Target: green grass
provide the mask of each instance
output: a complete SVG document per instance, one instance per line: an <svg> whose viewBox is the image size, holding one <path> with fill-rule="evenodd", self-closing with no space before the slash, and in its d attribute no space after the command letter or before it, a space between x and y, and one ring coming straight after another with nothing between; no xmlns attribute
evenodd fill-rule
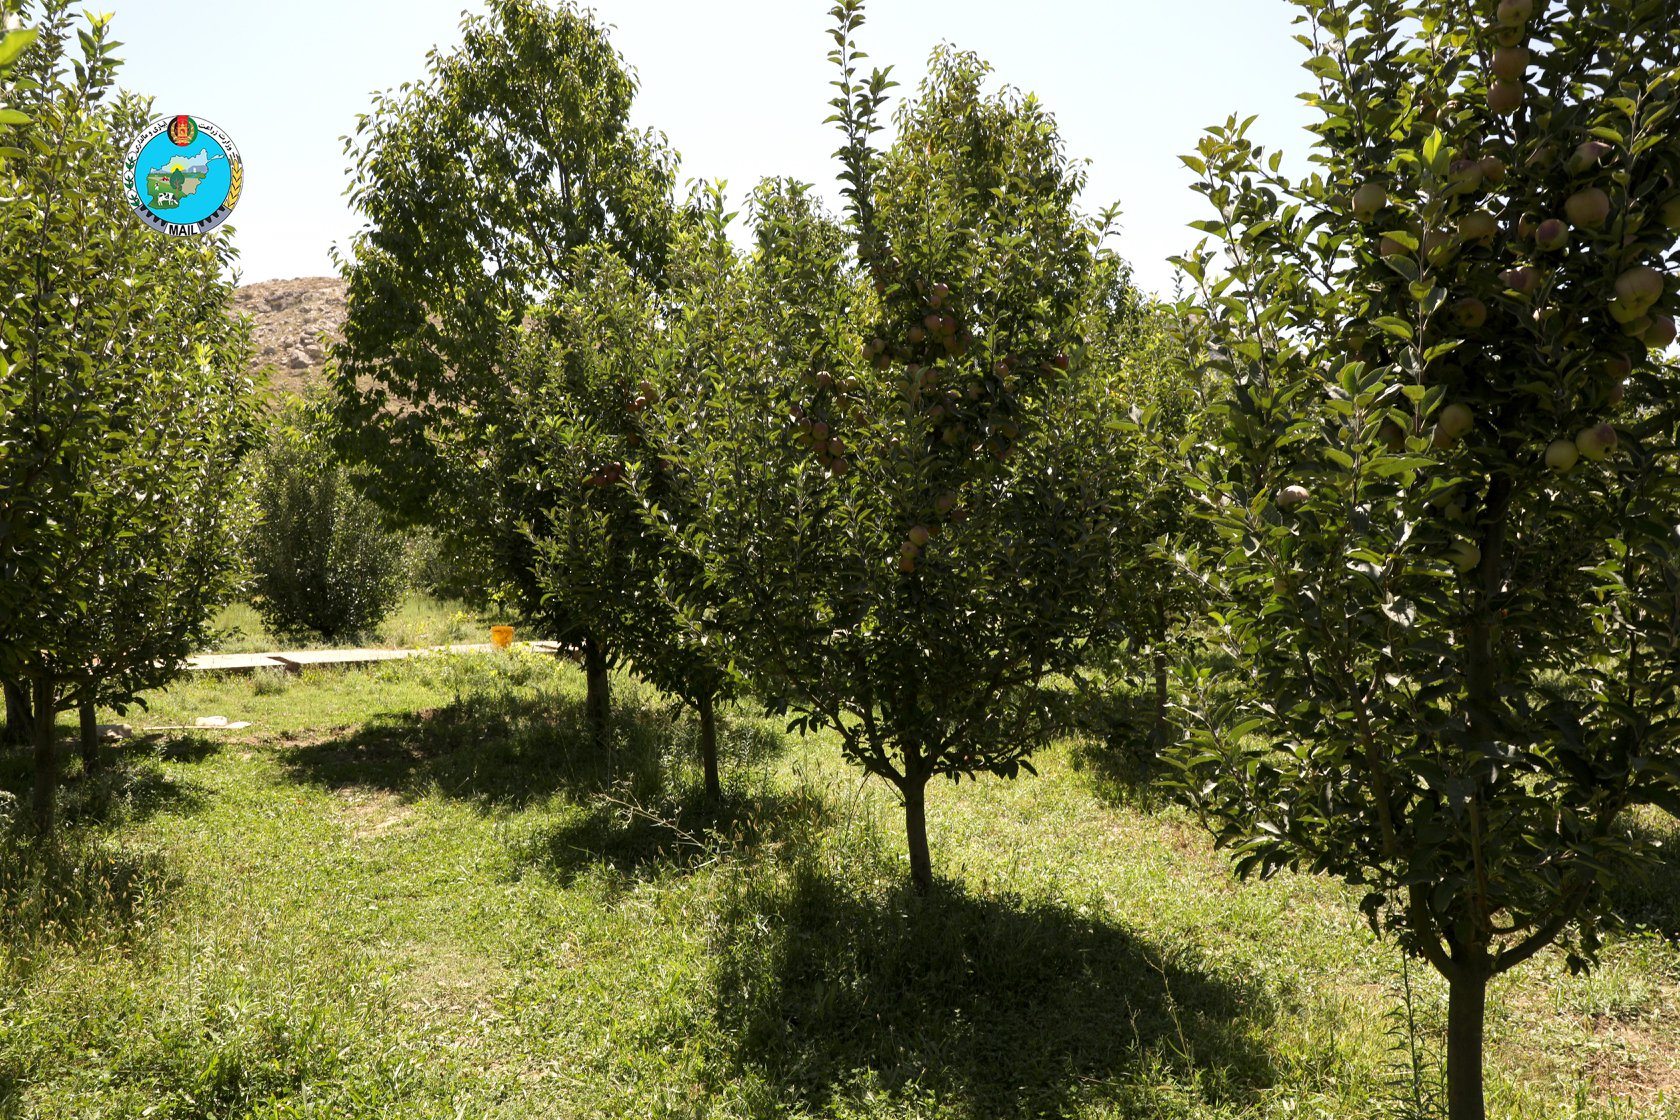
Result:
<svg viewBox="0 0 1680 1120"><path fill-rule="evenodd" d="M269 633L257 611L249 603L234 603L220 610L213 624L217 635L203 653L245 653L297 649L366 647L379 648L423 648L440 645L489 642L489 626L507 620L498 616L494 618L459 601L441 600L422 592L411 592L396 609L370 633L351 636L335 643L294 635L279 636ZM543 636L519 633L520 640Z"/></svg>
<svg viewBox="0 0 1680 1120"><path fill-rule="evenodd" d="M727 805L711 809L696 796L692 722L651 690L618 680L612 749L592 750L581 735L582 677L567 663L516 654L436 658L291 678L201 677L156 695L145 721L176 723L211 712L255 723L238 737L162 739L114 747L101 774L67 780L65 841L45 853L14 843L0 849L0 1116L35 1117L1027 1117L1225 1118L1405 1116L1404 1056L1394 1048L1403 983L1396 952L1370 935L1342 887L1304 876L1241 884L1179 809L1145 809L1101 748L1067 741L1038 760L1043 777L936 789L930 820L940 887L925 900L906 893L895 806L883 790L842 765L830 741L783 737L779 723L741 709L725 718ZM1597 975L1573 979L1550 954L1498 986L1491 1017L1490 1082L1494 1117L1680 1118L1680 953L1657 931L1616 939ZM1673 883L1654 883L1624 899L1628 913L1672 934L1680 926ZM1443 1025L1442 986L1413 969L1413 1009L1429 1038ZM21 792L27 761L3 756L0 785Z"/></svg>

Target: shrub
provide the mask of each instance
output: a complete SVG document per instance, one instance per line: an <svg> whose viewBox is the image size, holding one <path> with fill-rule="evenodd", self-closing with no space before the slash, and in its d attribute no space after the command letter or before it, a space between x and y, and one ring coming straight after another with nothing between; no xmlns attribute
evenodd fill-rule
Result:
<svg viewBox="0 0 1680 1120"><path fill-rule="evenodd" d="M359 494L346 467L332 455L323 421L312 402L302 402L285 410L276 420L266 445L257 454L252 485L259 518L252 536L249 556L253 575L254 604L269 629L278 634L315 633L330 641L370 630L393 611L406 588L404 539L386 527L377 508Z"/></svg>

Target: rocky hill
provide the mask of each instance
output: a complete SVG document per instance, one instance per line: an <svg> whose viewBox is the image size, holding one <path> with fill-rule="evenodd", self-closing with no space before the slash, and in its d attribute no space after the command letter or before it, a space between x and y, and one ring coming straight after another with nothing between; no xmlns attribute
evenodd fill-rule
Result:
<svg viewBox="0 0 1680 1120"><path fill-rule="evenodd" d="M339 338L345 315L345 284L340 278L310 277L259 282L237 288L234 299L234 311L252 319L255 350L252 365L254 371L267 369L271 389L297 393L322 381L327 345Z"/></svg>

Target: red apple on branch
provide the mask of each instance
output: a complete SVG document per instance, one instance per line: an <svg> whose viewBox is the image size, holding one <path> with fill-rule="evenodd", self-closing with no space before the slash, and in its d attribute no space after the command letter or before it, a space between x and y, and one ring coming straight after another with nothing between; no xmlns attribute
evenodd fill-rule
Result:
<svg viewBox="0 0 1680 1120"><path fill-rule="evenodd" d="M1569 239L1567 223L1559 219L1552 218L1541 221L1536 228L1534 238L1536 246L1543 251L1556 251L1566 247Z"/></svg>
<svg viewBox="0 0 1680 1120"><path fill-rule="evenodd" d="M1590 460L1601 461L1614 449L1618 441L1618 436L1614 427L1607 422L1582 429L1577 435L1574 442L1580 454Z"/></svg>

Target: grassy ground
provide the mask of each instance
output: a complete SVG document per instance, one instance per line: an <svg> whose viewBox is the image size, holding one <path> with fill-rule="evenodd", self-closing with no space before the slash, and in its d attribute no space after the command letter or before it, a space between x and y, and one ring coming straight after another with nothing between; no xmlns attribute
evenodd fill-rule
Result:
<svg viewBox="0 0 1680 1120"><path fill-rule="evenodd" d="M256 610L247 603L230 604L219 613L214 623L218 636L203 653L246 653L293 649L370 647L375 648L424 648L437 645L489 642L489 626L507 619L491 617L460 602L439 599L420 591L408 594L400 606L371 633L332 643L316 639L271 635ZM541 635L517 635L522 639Z"/></svg>
<svg viewBox="0 0 1680 1120"><path fill-rule="evenodd" d="M830 742L784 738L777 723L736 711L725 722L728 806L713 812L695 798L691 722L651 692L620 681L617 737L607 753L583 745L580 674L552 660L516 655L451 657L289 677L196 679L156 696L147 722L179 722L209 712L255 722L241 737L180 739L112 748L102 775L68 782L66 841L50 852L0 849L0 1116L59 1117L1026 1117L1230 1118L1407 1116L1417 1083L1401 1040L1407 978L1393 949L1371 938L1342 888L1302 876L1239 884L1199 830L1175 808L1148 808L1101 749L1068 741L1040 760L1043 778L939 788L930 811L940 890L925 900L906 894L894 805L841 764ZM1549 955L1498 986L1490 1019L1494 1117L1680 1118L1680 952L1665 938L1680 929L1674 883L1654 883L1622 904L1655 929L1615 940L1598 974L1575 980ZM1442 986L1413 969L1410 1007L1427 1039L1443 1024ZM0 786L21 791L26 762L0 757Z"/></svg>

